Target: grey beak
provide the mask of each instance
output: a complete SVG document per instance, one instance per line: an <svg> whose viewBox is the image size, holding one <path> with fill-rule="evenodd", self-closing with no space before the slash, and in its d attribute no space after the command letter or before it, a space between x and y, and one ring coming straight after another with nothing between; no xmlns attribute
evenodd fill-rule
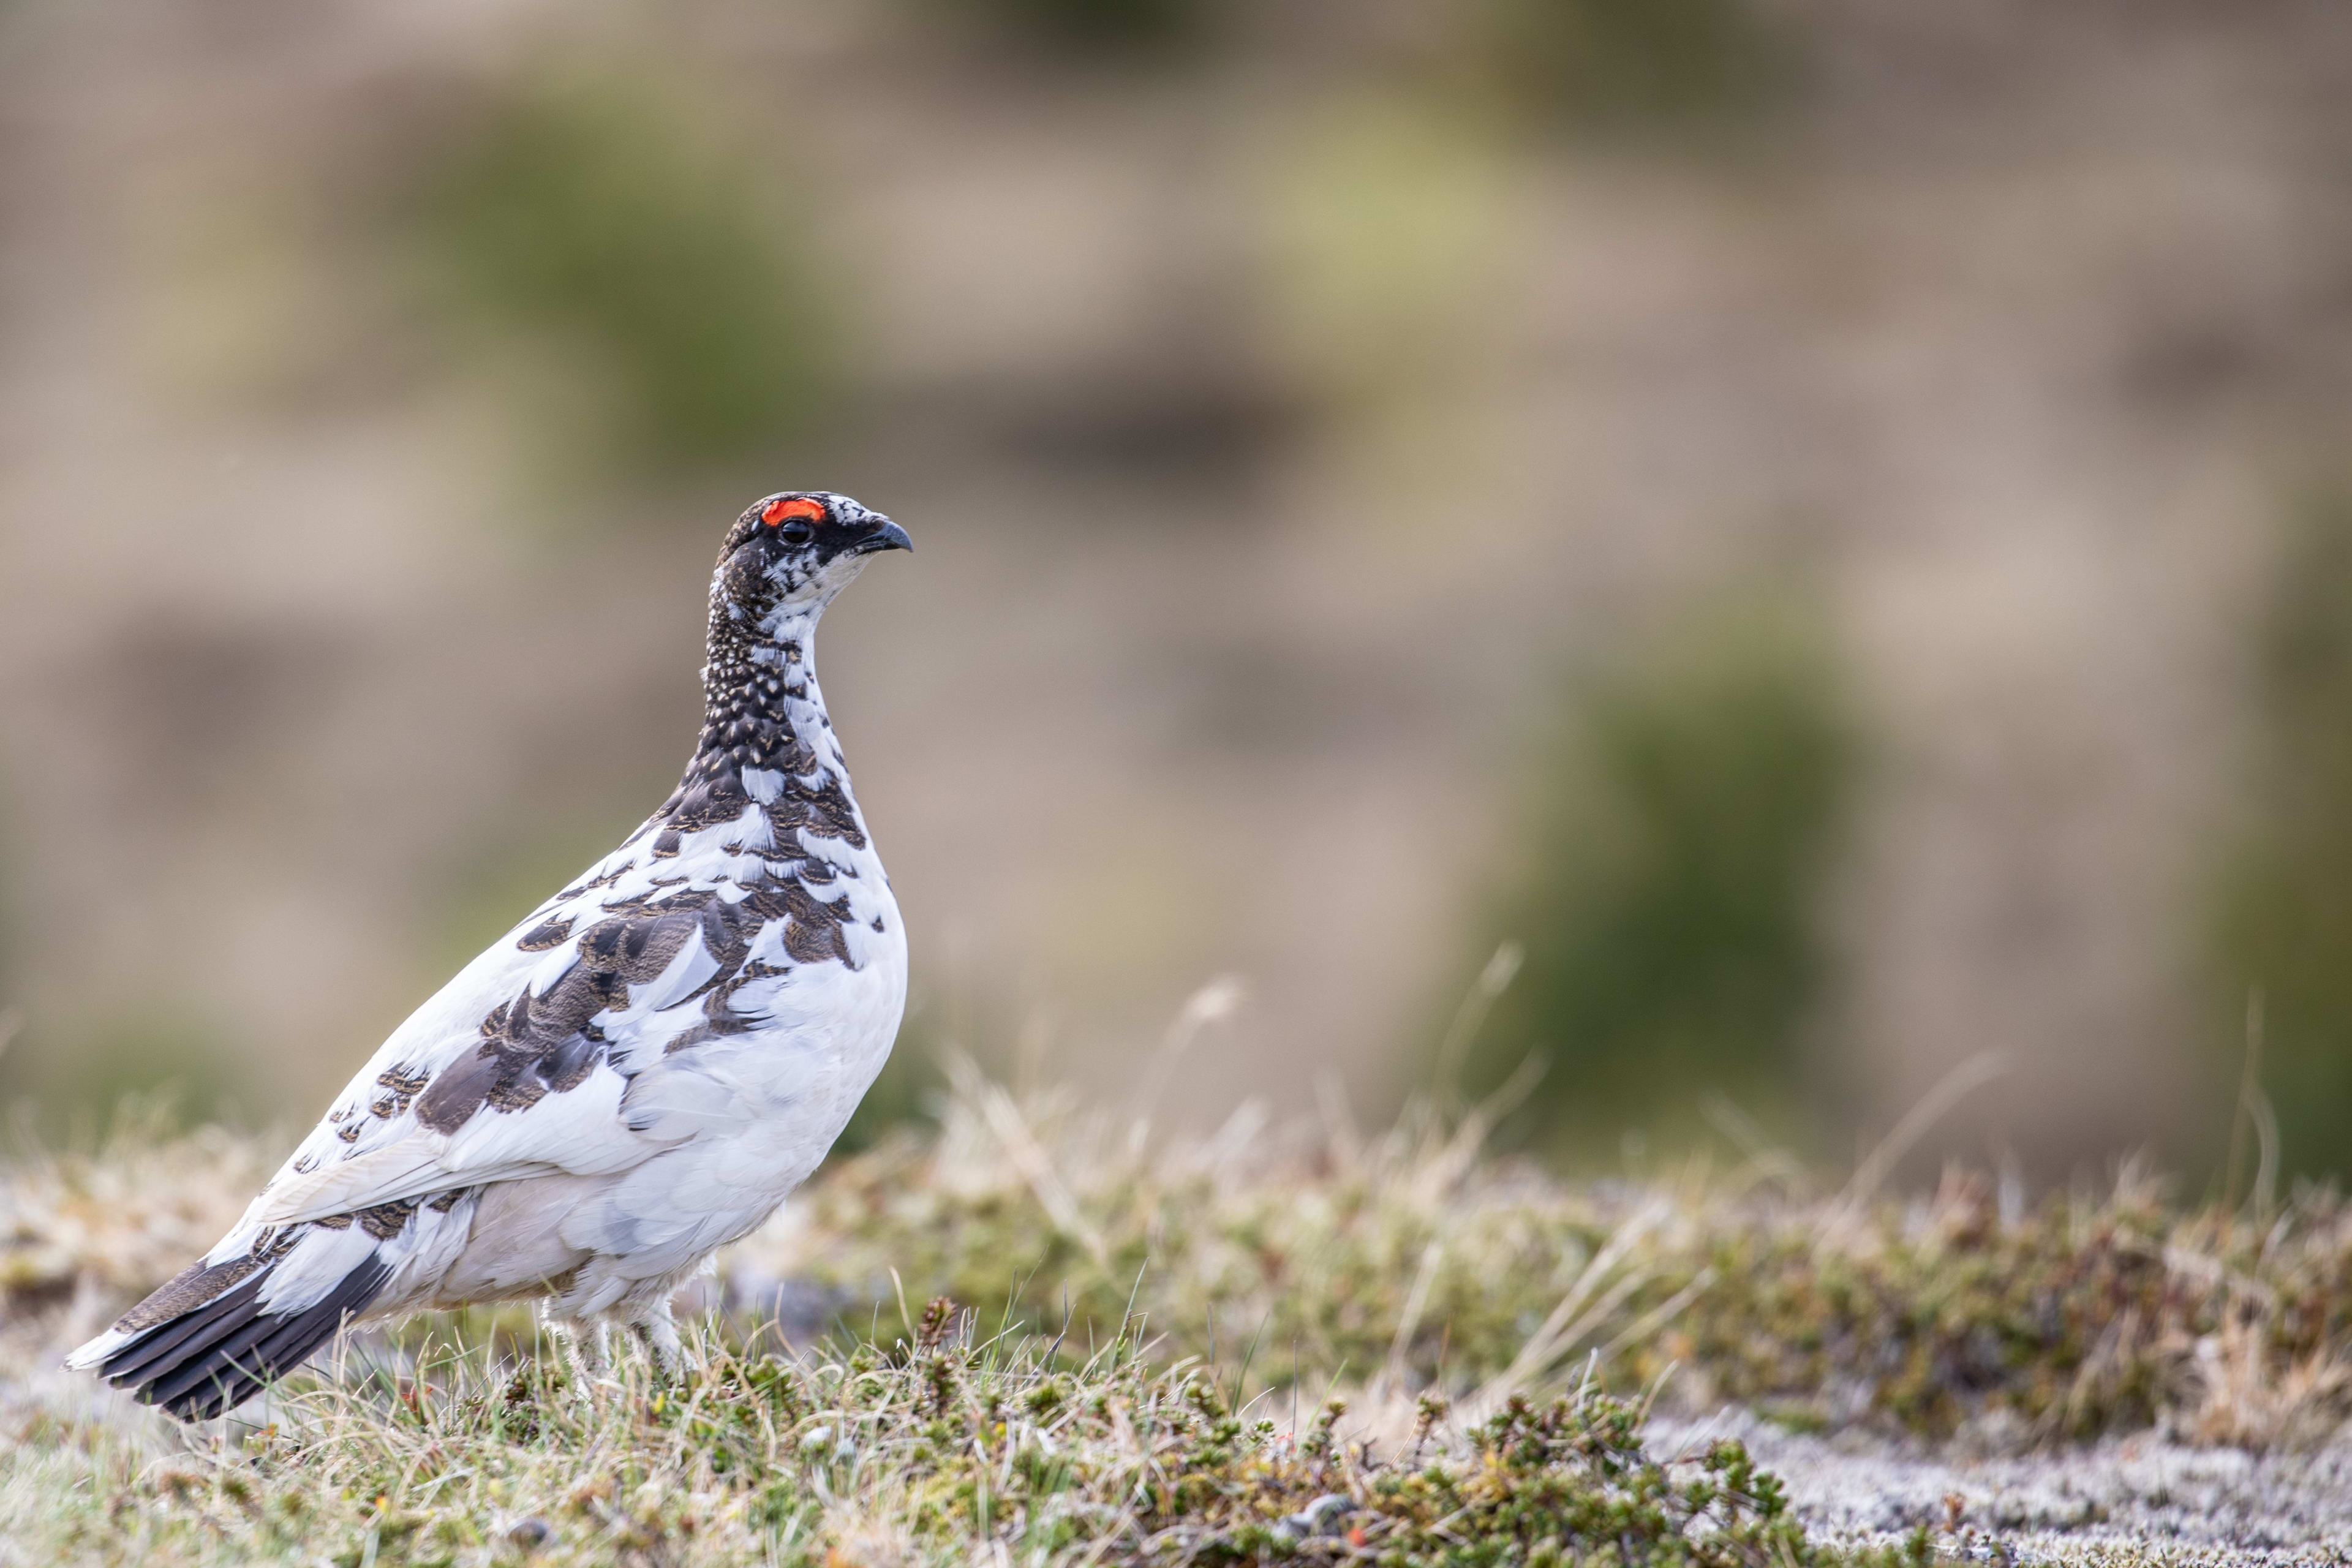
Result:
<svg viewBox="0 0 2352 1568"><path fill-rule="evenodd" d="M858 547L860 552L875 552L893 549L911 551L913 547L910 538L899 525L886 518L877 518L880 524L878 531Z"/></svg>

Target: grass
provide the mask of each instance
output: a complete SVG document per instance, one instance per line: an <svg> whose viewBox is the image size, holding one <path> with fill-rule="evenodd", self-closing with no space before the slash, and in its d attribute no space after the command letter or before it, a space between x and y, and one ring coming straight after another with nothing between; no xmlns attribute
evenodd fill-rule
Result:
<svg viewBox="0 0 2352 1568"><path fill-rule="evenodd" d="M357 1342L341 1374L294 1379L251 1425L188 1435L54 1368L61 1348L184 1261L244 1204L267 1161L252 1142L213 1131L170 1139L134 1119L95 1152L20 1155L0 1188L0 1562L572 1563L1236 1562L1799 1563L1927 1561L1941 1537L1859 1544L1809 1540L1773 1481L1735 1444L1652 1453L1640 1435L1650 1401L1686 1414L1737 1401L1795 1427L1856 1427L2015 1447L2160 1426L2177 1440L2283 1448L2323 1440L2346 1418L2352 1225L2334 1195L2308 1190L2270 1214L2172 1205L2141 1175L2026 1205L1963 1173L1923 1198L1811 1191L1784 1159L1687 1164L1650 1179L1574 1184L1481 1152L1484 1121L1419 1111L1370 1137L1338 1114L1286 1129L1245 1112L1209 1139L1169 1138L1141 1121L1050 1097L1024 1100L961 1068L940 1125L838 1163L773 1226L724 1257L691 1374L662 1388L635 1362L598 1390L572 1389L512 1311L443 1319ZM779 1299L831 1308L789 1355L758 1317Z"/></svg>
<svg viewBox="0 0 2352 1568"><path fill-rule="evenodd" d="M1048 1100L1024 1105L966 1070L937 1138L890 1142L835 1167L793 1215L734 1255L734 1279L818 1280L851 1307L947 1294L982 1306L988 1325L1114 1332L1131 1300L1178 1352L1248 1364L1254 1387L1331 1380L1493 1400L1580 1375L1591 1353L1606 1385L1630 1394L1675 1369L1664 1396L1692 1409L1736 1399L1801 1426L1840 1426L2011 1445L2159 1426L2190 1440L2264 1447L2308 1441L2352 1414L2352 1213L2332 1191L2308 1188L2274 1212L2172 1206L2143 1170L2028 1204L1980 1175L1955 1171L1933 1195L1892 1200L1858 1187L1815 1194L1790 1163L1769 1152L1725 1169L1697 1160L1652 1180L1572 1184L1480 1152L1485 1117L1450 1122L1421 1110L1370 1139L1340 1122L1272 1130L1244 1113L1210 1140L1170 1146L1145 1125Z"/></svg>
<svg viewBox="0 0 2352 1568"><path fill-rule="evenodd" d="M695 1373L675 1387L651 1384L641 1365L585 1396L534 1361L515 1371L488 1355L427 1354L407 1377L379 1373L284 1398L243 1442L154 1461L100 1426L49 1421L23 1435L2 1499L37 1501L7 1523L26 1561L393 1563L902 1563L958 1561L1208 1563L1275 1560L1721 1565L1927 1562L1926 1547L1833 1552L1808 1542L1776 1485L1731 1441L1665 1463L1643 1449L1636 1409L1590 1389L1539 1405L1514 1399L1477 1425L1453 1430L1433 1403L1410 1439L1384 1450L1339 1436L1339 1402L1295 1431L1230 1402L1216 1379L1191 1361L1158 1366L1127 1336L1074 1364L1034 1336L973 1337L968 1319L937 1303L914 1339L792 1359L706 1348Z"/></svg>

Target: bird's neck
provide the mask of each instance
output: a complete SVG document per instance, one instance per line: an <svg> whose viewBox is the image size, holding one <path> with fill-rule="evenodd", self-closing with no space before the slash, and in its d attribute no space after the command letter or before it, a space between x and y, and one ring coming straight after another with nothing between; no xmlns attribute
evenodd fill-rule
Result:
<svg viewBox="0 0 2352 1568"><path fill-rule="evenodd" d="M655 818L658 826L681 832L737 819L756 802L777 822L806 816L808 808L862 847L863 828L847 792L847 773L816 679L814 658L815 616L787 616L762 627L722 609L712 617L703 676L704 716L697 744L677 790Z"/></svg>

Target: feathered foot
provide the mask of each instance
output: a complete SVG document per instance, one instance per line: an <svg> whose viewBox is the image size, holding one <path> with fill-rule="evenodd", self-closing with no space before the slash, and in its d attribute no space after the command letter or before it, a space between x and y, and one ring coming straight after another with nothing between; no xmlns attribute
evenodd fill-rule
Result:
<svg viewBox="0 0 2352 1568"><path fill-rule="evenodd" d="M663 1300L633 1314L628 1323L629 1331L646 1350L664 1381L677 1381L686 1371L686 1357L669 1301Z"/></svg>
<svg viewBox="0 0 2352 1568"><path fill-rule="evenodd" d="M565 1319L543 1304L541 1310L542 1326L562 1348L577 1394L591 1398L596 1386L610 1377L609 1325L601 1320Z"/></svg>

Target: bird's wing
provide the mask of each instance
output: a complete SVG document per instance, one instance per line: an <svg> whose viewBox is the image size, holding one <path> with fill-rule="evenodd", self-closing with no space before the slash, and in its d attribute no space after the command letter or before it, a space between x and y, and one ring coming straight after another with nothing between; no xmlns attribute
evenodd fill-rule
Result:
<svg viewBox="0 0 2352 1568"><path fill-rule="evenodd" d="M685 837L638 836L500 939L394 1032L247 1213L248 1223L289 1224L526 1175L621 1172L698 1133L700 1119L625 1113L622 1098L636 1076L677 1049L749 1028L731 1005L738 992L782 973L805 889L760 875L769 826L758 811Z"/></svg>

